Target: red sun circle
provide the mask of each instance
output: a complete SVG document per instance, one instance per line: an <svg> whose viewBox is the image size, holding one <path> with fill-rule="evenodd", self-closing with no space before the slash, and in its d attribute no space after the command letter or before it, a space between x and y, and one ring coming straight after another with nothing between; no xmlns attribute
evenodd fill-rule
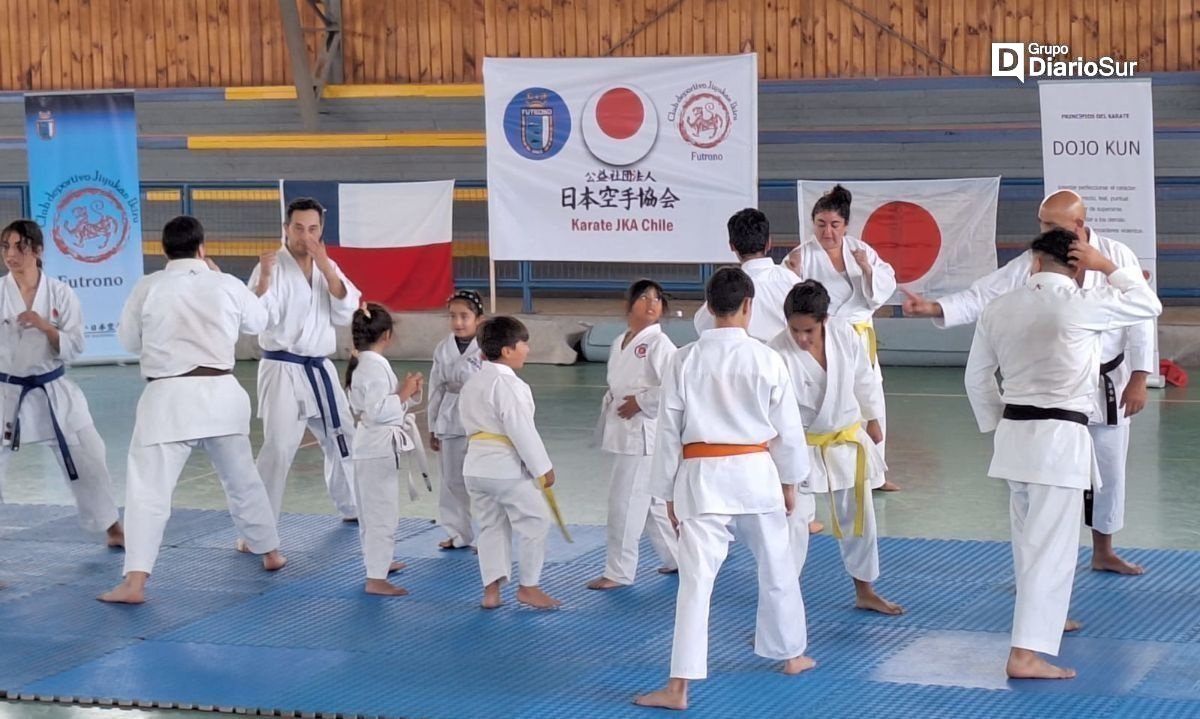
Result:
<svg viewBox="0 0 1200 719"><path fill-rule="evenodd" d="M620 87L606 91L597 102L595 113L598 126L606 135L614 139L621 140L631 137L641 128L645 117L645 111L640 98L630 88Z"/></svg>
<svg viewBox="0 0 1200 719"><path fill-rule="evenodd" d="M933 216L925 208L913 203L894 200L879 207L873 211L864 226L861 239L872 247L882 259L894 268L897 282L903 284L920 279L932 268L940 253L942 242L939 226Z"/></svg>

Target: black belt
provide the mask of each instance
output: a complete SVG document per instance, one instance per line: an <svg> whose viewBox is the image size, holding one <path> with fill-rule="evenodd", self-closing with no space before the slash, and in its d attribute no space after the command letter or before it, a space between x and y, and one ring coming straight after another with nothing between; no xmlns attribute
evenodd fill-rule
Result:
<svg viewBox="0 0 1200 719"><path fill-rule="evenodd" d="M146 378L146 382L152 382L164 379L191 377L208 377L229 375L233 372L229 369L221 369L203 366L200 366L188 372L178 375L166 377L150 377Z"/></svg>
<svg viewBox="0 0 1200 719"><path fill-rule="evenodd" d="M315 398L325 431L328 435L331 424L342 459L350 457L350 451L341 429L340 413L337 404L333 383L325 367L326 357L310 357L283 351L264 351L261 358L295 364L303 366ZM322 389L323 387L328 407L328 419L325 406L322 402ZM320 374L320 384L316 377Z"/></svg>
<svg viewBox="0 0 1200 719"><path fill-rule="evenodd" d="M1085 413L1057 408L1045 408L1023 405L1005 405L1002 418L1017 421L1048 420L1060 420L1072 422L1086 426L1088 422L1088 417Z"/></svg>
<svg viewBox="0 0 1200 719"><path fill-rule="evenodd" d="M1115 384L1108 374L1119 367L1124 362L1124 354L1122 353L1100 366L1100 378L1103 384L1106 403L1106 424L1110 426L1116 426L1119 420L1118 409L1118 401Z"/></svg>
<svg viewBox="0 0 1200 719"><path fill-rule="evenodd" d="M66 440L56 416L53 403L45 389L46 385L64 376L66 370L62 365L50 372L39 375L17 376L0 373L0 382L16 385L22 388L16 403L11 432L11 451L18 451L20 446L20 409L27 395L35 389L41 389L45 395L52 428L70 480L77 480L79 476L68 447Z"/></svg>

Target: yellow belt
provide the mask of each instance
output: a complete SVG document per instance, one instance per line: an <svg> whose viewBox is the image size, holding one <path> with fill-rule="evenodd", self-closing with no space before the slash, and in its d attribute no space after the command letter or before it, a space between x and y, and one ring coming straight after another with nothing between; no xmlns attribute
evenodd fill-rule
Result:
<svg viewBox="0 0 1200 719"><path fill-rule="evenodd" d="M861 423L855 423L836 431L827 433L806 433L807 444L820 448L821 457L826 469L831 509L831 516L834 536L839 539L843 537L833 496L832 481L828 478L829 471L825 453L830 447L840 444L854 444L857 448L855 482L854 486L856 506L856 512L854 522L854 537L862 537L864 530L866 491L866 448L858 438L858 434L861 428Z"/></svg>
<svg viewBox="0 0 1200 719"><path fill-rule="evenodd" d="M877 338L872 319L860 322L852 323L852 327L858 335L867 337L869 358L873 368L877 364Z"/></svg>
<svg viewBox="0 0 1200 719"><path fill-rule="evenodd" d="M558 525L565 539L569 542L574 542L568 530L552 489L545 484L545 476L541 475L535 480L547 502ZM513 447L513 443L507 436L488 432L477 432L470 435L469 440L487 440L501 443Z"/></svg>

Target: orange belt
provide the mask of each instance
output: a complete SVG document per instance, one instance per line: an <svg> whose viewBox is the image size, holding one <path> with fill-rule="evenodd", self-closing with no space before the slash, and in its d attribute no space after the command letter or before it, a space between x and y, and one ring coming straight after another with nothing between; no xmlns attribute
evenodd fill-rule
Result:
<svg viewBox="0 0 1200 719"><path fill-rule="evenodd" d="M728 444L690 443L683 446L683 459L726 457L757 453L768 451L767 443L750 445Z"/></svg>

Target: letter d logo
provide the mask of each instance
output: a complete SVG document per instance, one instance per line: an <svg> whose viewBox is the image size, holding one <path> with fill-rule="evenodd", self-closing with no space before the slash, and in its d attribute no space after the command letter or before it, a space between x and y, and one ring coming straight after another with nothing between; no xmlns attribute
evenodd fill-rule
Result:
<svg viewBox="0 0 1200 719"><path fill-rule="evenodd" d="M1024 53L1025 49L1023 43L991 43L991 59L992 77L1015 77L1021 82L1025 82L1025 68Z"/></svg>

